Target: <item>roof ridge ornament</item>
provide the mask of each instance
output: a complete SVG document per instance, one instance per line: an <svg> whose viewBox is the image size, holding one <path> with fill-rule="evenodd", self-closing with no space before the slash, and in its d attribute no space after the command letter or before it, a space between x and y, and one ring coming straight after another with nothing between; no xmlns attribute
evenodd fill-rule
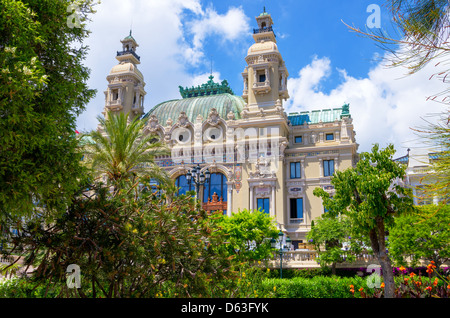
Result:
<svg viewBox="0 0 450 318"><path fill-rule="evenodd" d="M223 80L220 84L213 81L214 76L211 74L208 78L210 79L205 83L201 85L183 88L182 86L179 86L179 90L182 98L186 98L206 96L222 94L227 93L234 95L232 89L230 88L227 80Z"/></svg>

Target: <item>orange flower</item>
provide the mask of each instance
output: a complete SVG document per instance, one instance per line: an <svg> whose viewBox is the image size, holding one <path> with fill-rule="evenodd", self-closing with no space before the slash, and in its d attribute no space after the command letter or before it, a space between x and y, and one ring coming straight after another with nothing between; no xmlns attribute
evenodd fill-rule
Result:
<svg viewBox="0 0 450 318"><path fill-rule="evenodd" d="M421 282L419 281L418 281L414 283L418 286L421 286Z"/></svg>
<svg viewBox="0 0 450 318"><path fill-rule="evenodd" d="M361 287L359 290L359 292L362 292L364 289Z"/></svg>
<svg viewBox="0 0 450 318"><path fill-rule="evenodd" d="M404 280L405 283L407 284L409 280L410 279L405 277Z"/></svg>
<svg viewBox="0 0 450 318"><path fill-rule="evenodd" d="M438 278L435 278L435 279L433 283L434 286L437 286L438 282Z"/></svg>
<svg viewBox="0 0 450 318"><path fill-rule="evenodd" d="M350 289L350 291L353 295L354 292L354 289ZM450 286L450 285L449 284L449 286Z"/></svg>
<svg viewBox="0 0 450 318"><path fill-rule="evenodd" d="M380 287L383 288L385 287L384 281L383 283L381 283Z"/></svg>
<svg viewBox="0 0 450 318"><path fill-rule="evenodd" d="M427 273L431 274L433 271L433 269L428 267L426 271Z"/></svg>
<svg viewBox="0 0 450 318"><path fill-rule="evenodd" d="M425 288L427 290L431 292L432 288L433 287L429 286Z"/></svg>
<svg viewBox="0 0 450 318"><path fill-rule="evenodd" d="M411 274L410 272L410 277L414 277L415 275L416 274L412 272Z"/></svg>
<svg viewBox="0 0 450 318"><path fill-rule="evenodd" d="M436 268L436 266L435 266L433 261L430 262L432 263L428 265L427 268Z"/></svg>
<svg viewBox="0 0 450 318"><path fill-rule="evenodd" d="M399 268L400 271L404 271L407 269L405 267L401 266Z"/></svg>

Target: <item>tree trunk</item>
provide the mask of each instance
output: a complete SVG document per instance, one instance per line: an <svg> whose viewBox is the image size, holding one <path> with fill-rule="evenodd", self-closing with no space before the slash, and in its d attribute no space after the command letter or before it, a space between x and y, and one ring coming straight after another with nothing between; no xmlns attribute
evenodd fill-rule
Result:
<svg viewBox="0 0 450 318"><path fill-rule="evenodd" d="M371 242L372 248L380 264L385 285L384 290L384 298L394 298L395 286L393 270L389 256L386 251L385 238L385 230L384 221L382 217L377 217L376 220L377 224L376 228L371 230L369 234Z"/></svg>
<svg viewBox="0 0 450 318"><path fill-rule="evenodd" d="M333 262L332 265L331 269L332 271L332 275L335 276L336 274L336 262Z"/></svg>

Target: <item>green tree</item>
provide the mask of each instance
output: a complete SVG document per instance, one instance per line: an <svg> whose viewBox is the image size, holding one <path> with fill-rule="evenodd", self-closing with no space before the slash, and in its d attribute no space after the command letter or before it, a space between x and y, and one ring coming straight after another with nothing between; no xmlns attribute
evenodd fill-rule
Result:
<svg viewBox="0 0 450 318"><path fill-rule="evenodd" d="M355 259L355 255L361 251L361 245L354 241L354 237L351 233L351 224L346 216L342 216L342 217L327 213L315 219L314 226L311 227L311 231L307 233L307 238L314 246L319 255L317 260L323 268L331 264L332 275L336 275L336 266L338 263L351 262Z"/></svg>
<svg viewBox="0 0 450 318"><path fill-rule="evenodd" d="M36 205L46 206L48 212L63 209L78 187L78 181L76 177L84 173L79 163L81 155L77 150L78 144L74 137L76 116L82 112L88 102L96 92L89 89L86 83L90 71L82 64L88 48L81 44L88 35L84 22L93 11L90 0L79 1L79 17L82 24L75 28L68 28L67 23L69 0L0 0L0 155L0 214L27 215L32 214Z"/></svg>
<svg viewBox="0 0 450 318"><path fill-rule="evenodd" d="M411 197L411 190L403 187L397 182L405 177L405 167L398 163L393 161L392 157L395 152L394 147L390 145L381 151L376 143L370 152L365 152L360 155L360 159L354 168L350 168L344 171L336 171L330 180L335 189L335 193L332 198L321 188L316 188L313 193L323 199L324 204L331 213L349 216L354 231L370 240L371 247L381 266L385 284L385 297L393 298L395 288L391 262L386 246L386 229L394 222L394 216L413 209L413 201Z"/></svg>
<svg viewBox="0 0 450 318"><path fill-rule="evenodd" d="M389 229L388 247L393 259L400 265L407 265L405 255L412 256L411 266L416 266L421 259L435 262L437 268L450 259L450 205L441 204L439 205L427 205L418 207L415 212L397 217L394 224Z"/></svg>
<svg viewBox="0 0 450 318"><path fill-rule="evenodd" d="M273 255L271 246L270 239L277 237L278 231L272 218L267 214L259 210L250 211L245 209L229 216L223 215L217 220L217 226L221 233L225 234L227 239L227 244L222 245L230 255L235 255L237 259L244 261L261 261L269 258Z"/></svg>
<svg viewBox="0 0 450 318"><path fill-rule="evenodd" d="M159 141L155 141L155 136L151 134L144 135L143 131L147 121L142 119L136 118L128 124L128 114L121 113L116 115L109 114L106 119L102 117L98 117L101 127L101 129L92 132L85 136L81 137L85 145L84 149L86 156L85 161L95 175L99 176L106 175L110 183L118 189L122 188L125 183L133 184L140 178L144 176L149 176L157 181L164 189L173 188L173 183L167 173L156 164L154 160L156 156L166 155L170 154L169 150Z"/></svg>
<svg viewBox="0 0 450 318"><path fill-rule="evenodd" d="M177 196L168 204L164 195L159 196L149 188L150 179L146 178L140 182L147 186L137 199L130 191L110 194L109 188L99 184L85 184L64 214L51 224L47 224L38 219L30 220L13 240L17 250L23 250L26 265L34 265L36 269L32 277L32 284L38 286L43 285L60 297L105 297L109 298L142 297L160 297L166 295L174 297L218 297L226 295L232 287L237 288L234 283L239 275L228 254L214 247L223 243L225 238L217 232L212 218L203 210L195 199L189 196ZM77 264L81 271L81 288L69 290L66 284L66 269L71 264Z"/></svg>

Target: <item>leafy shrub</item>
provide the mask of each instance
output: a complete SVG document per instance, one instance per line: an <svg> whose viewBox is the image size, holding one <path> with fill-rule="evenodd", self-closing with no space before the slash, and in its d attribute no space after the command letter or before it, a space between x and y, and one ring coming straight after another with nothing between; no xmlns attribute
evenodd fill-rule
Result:
<svg viewBox="0 0 450 318"><path fill-rule="evenodd" d="M37 286L25 278L14 278L0 283L0 298L54 298L58 294L54 288L48 288L43 285ZM45 294L47 289L47 296Z"/></svg>
<svg viewBox="0 0 450 318"><path fill-rule="evenodd" d="M267 279L263 282L262 287L266 293L271 294L271 297L278 298L350 298L354 296L351 294L349 285L363 286L367 287L366 283L366 279L359 277L354 277L350 278L346 277L335 277L318 276L311 278L295 277L291 279Z"/></svg>

